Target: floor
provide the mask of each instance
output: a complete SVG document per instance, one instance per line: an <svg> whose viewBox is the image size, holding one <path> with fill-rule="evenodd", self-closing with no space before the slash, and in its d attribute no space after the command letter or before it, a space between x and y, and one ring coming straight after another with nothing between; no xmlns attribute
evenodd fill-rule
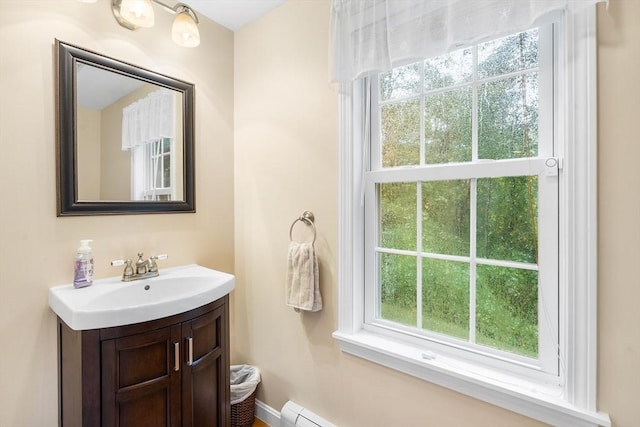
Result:
<svg viewBox="0 0 640 427"><path fill-rule="evenodd" d="M261 420L257 418L256 418L253 424L252 423L252 427L269 427L269 425L265 423Z"/></svg>

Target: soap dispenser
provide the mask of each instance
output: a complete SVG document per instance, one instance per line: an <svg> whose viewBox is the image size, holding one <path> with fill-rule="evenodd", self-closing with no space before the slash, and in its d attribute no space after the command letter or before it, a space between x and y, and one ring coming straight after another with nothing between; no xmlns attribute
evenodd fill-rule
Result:
<svg viewBox="0 0 640 427"><path fill-rule="evenodd" d="M93 281L93 273L94 263L91 248L89 244L93 240L81 240L80 243L75 260L74 271L74 280L73 282L74 288L80 288L92 285Z"/></svg>

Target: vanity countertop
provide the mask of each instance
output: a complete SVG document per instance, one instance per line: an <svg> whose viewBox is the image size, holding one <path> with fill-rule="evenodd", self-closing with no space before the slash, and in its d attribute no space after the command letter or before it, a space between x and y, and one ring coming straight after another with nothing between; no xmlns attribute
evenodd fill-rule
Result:
<svg viewBox="0 0 640 427"><path fill-rule="evenodd" d="M193 264L173 268L161 269L158 277L128 282L122 282L120 276L97 280L91 286L75 289L72 284L53 287L49 289L49 307L73 330L85 330L119 326L153 320L185 312L217 300L231 292L235 286L235 277L230 274Z"/></svg>

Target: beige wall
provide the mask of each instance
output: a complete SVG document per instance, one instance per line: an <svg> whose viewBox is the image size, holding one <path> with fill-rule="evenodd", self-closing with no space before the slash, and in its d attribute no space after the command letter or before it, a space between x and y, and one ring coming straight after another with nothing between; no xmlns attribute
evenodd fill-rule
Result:
<svg viewBox="0 0 640 427"><path fill-rule="evenodd" d="M121 272L108 266L111 259L133 256L142 249L147 255L167 252L171 258L162 262L161 267L192 263L233 272L234 249L233 232L233 32L202 18L199 29L204 43L196 49L181 48L170 40L171 15L158 9L156 13L156 27L132 32L119 26L112 16L108 0L90 4L69 0L0 0L0 40L2 47L0 58L0 183L0 359L0 426L23 427L57 426L57 368L55 317L47 306L48 287L72 282L72 260L80 238L93 238L97 277L116 276ZM196 158L197 214L181 214L83 217L56 218L54 63L54 38L86 48L196 84Z"/></svg>
<svg viewBox="0 0 640 427"><path fill-rule="evenodd" d="M329 1L291 0L260 20L235 33L235 142L236 264L237 284L233 337L233 360L258 365L264 374L258 397L278 411L288 398L300 403L340 426L529 426L537 422L423 381L341 353L331 335L336 326L337 174L337 94L328 86ZM599 5L599 73L600 178L599 229L600 244L599 407L609 412L616 427L635 427L640 421L640 284L636 270L640 237L640 169L635 164L640 156L640 140L635 125L640 107L640 28L636 19L640 14L640 0L611 0L609 12ZM321 282L326 307L321 313L300 315L284 305L283 288L289 225L307 208L316 214Z"/></svg>
<svg viewBox="0 0 640 427"><path fill-rule="evenodd" d="M640 134L638 128L640 112L640 0L611 0L608 11L599 6L598 23L598 71L599 183L598 237L599 241L599 321L598 326L599 354L599 405L601 410L609 412L615 427L632 427L640 425L640 277L638 270L640 255L640 169L637 164L640 154Z"/></svg>

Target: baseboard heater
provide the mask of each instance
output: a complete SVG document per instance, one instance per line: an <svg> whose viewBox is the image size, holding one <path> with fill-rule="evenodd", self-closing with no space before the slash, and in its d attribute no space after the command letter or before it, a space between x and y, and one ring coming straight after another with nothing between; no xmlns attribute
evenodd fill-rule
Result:
<svg viewBox="0 0 640 427"><path fill-rule="evenodd" d="M283 407L280 414L281 420L281 427L338 427L298 404L289 400Z"/></svg>

